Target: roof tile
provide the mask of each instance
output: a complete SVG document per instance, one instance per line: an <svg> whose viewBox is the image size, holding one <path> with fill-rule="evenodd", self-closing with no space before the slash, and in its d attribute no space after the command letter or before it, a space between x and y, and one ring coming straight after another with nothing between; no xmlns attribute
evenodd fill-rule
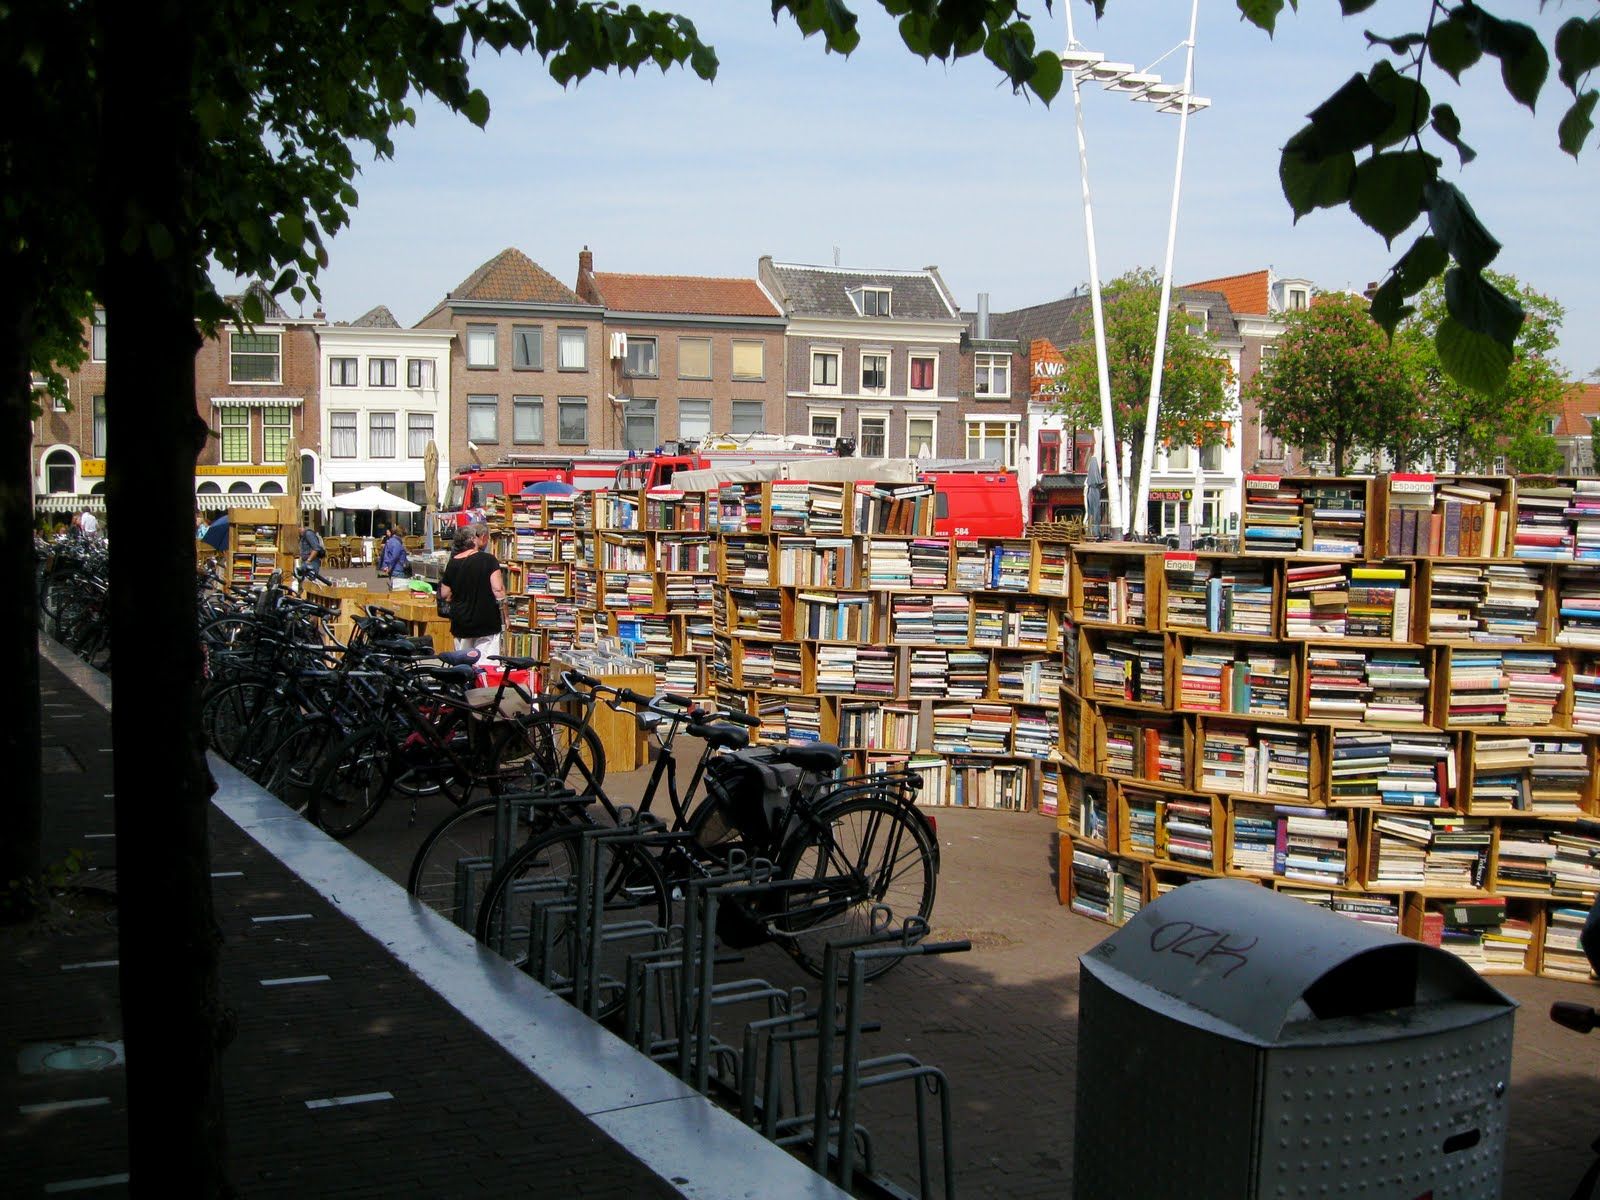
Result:
<svg viewBox="0 0 1600 1200"><path fill-rule="evenodd" d="M1264 269L1257 271L1193 283L1185 286L1190 289L1220 292L1227 298L1229 306L1234 313L1260 316L1270 313L1269 291L1270 287L1269 271Z"/></svg>
<svg viewBox="0 0 1600 1200"><path fill-rule="evenodd" d="M596 272L592 274L600 297L608 309L626 312L760 317L769 318L780 316L779 311L754 279L664 275L648 275Z"/></svg>
<svg viewBox="0 0 1600 1200"><path fill-rule="evenodd" d="M1558 411L1558 420L1554 436L1587 436L1591 431L1591 418L1600 415L1600 384L1586 383L1575 383L1563 394Z"/></svg>
<svg viewBox="0 0 1600 1200"><path fill-rule="evenodd" d="M513 247L504 250L483 264L449 293L448 299L461 300L577 304L583 303L578 295L519 250Z"/></svg>

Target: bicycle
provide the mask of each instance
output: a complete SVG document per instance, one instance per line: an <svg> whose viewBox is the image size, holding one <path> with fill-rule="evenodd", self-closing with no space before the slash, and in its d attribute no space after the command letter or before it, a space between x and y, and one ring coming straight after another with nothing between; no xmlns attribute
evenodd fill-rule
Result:
<svg viewBox="0 0 1600 1200"><path fill-rule="evenodd" d="M742 947L776 940L809 974L821 978L826 944L871 929L871 909L886 904L901 918L931 916L936 887L939 853L930 821L913 803L920 780L902 771L832 780L843 759L837 747L822 744L749 750L746 728L760 722L746 714L680 708L674 699L653 699L573 673L572 682L633 706L656 732L662 747L634 824L641 837L598 842L590 851L601 856L602 906L608 928L665 923L673 900L689 882L719 873L730 861L732 851L771 862L774 880L800 882L807 886L770 891L762 901L725 903L718 933L725 943ZM536 834L491 877L478 906L477 937L510 960L525 966L550 949L572 956L571 917L554 908L544 929L546 945L532 945L539 909L575 892L575 878L590 825L569 822ZM604 1016L624 1003L616 989L625 972L625 939L600 933L595 940L612 997L598 1008ZM681 730L706 742L684 799L676 795L672 741ZM733 796L724 785L741 774L773 767L784 794L776 805L771 796ZM668 779L673 805L673 822L654 821L660 837L651 837L652 801L661 779ZM709 774L711 785L700 803L692 804L696 787ZM895 965L886 959L872 977Z"/></svg>

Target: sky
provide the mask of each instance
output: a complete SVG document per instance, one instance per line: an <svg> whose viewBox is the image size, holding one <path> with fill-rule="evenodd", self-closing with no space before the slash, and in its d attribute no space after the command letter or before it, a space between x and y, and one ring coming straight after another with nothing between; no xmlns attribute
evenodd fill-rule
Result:
<svg viewBox="0 0 1600 1200"><path fill-rule="evenodd" d="M872 0L856 0L863 43L849 58L830 54L758 0L661 0L653 6L686 13L720 56L718 79L708 85L686 70L594 77L562 90L537 59L484 53L472 72L494 109L486 130L424 102L415 128L400 131L393 160L365 162L352 224L332 239L321 282L328 318L349 321L380 302L411 325L487 258L515 245L571 287L580 247L590 247L597 271L753 277L762 254L782 261L877 269L936 266L964 309L986 291L996 313L1065 296L1089 281L1080 173L1068 87L1050 106L1014 93L986 59L925 63L905 49L892 22ZM1213 106L1190 118L1173 273L1178 284L1266 268L1329 289L1360 289L1381 279L1423 225L1398 237L1392 249L1345 210L1319 210L1295 223L1277 183L1278 149L1327 95L1376 60L1362 33L1411 30L1426 6L1389 0L1346 20L1333 0L1304 0L1298 15L1286 7L1274 39L1240 20L1233 0L1203 0L1196 42L1194 90ZM1495 264L1567 309L1558 356L1574 380L1600 368L1600 290L1593 287L1592 183L1600 148L1576 162L1559 150L1555 129L1570 97L1551 72L1536 115L1513 103L1491 62L1468 71L1460 88L1430 64L1424 79L1434 102L1452 103L1479 158L1463 170L1450 152L1444 169L1505 247ZM1101 279L1138 267L1159 267L1164 259L1180 120L1089 85L1082 96ZM1078 42L1112 59L1155 68L1169 82L1182 82L1190 5L1182 0L1111 0L1101 23L1081 0L1072 9ZM1065 1L1026 3L1040 48L1066 46ZM1530 3L1502 4L1501 11L1550 30L1593 5L1555 1L1538 15Z"/></svg>

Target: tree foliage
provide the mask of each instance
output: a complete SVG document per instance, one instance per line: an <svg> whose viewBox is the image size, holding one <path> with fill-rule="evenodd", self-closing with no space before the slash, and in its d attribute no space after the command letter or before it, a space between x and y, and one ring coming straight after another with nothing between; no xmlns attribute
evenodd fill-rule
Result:
<svg viewBox="0 0 1600 1200"><path fill-rule="evenodd" d="M1152 269L1137 269L1107 284L1104 291L1106 347L1114 419L1119 445L1131 447L1133 468L1129 481L1129 496L1136 495L1140 454L1147 424L1160 298L1159 275ZM1170 446L1210 446L1223 442L1235 410L1229 391L1232 369L1207 337L1191 328L1187 314L1175 306L1170 310L1156 433L1157 441ZM1101 417L1097 359L1092 339L1062 349L1064 366L1054 385L1055 407L1073 426L1098 427Z"/></svg>
<svg viewBox="0 0 1600 1200"><path fill-rule="evenodd" d="M1357 72L1309 115L1309 123L1287 139L1280 156L1280 183L1296 220L1319 208L1346 207L1390 244L1425 217L1427 225L1395 263L1373 300L1372 315L1390 333L1411 311L1409 300L1442 276L1446 305L1432 333L1441 369L1461 385L1492 394L1506 381L1525 312L1514 297L1497 287L1486 270L1502 248L1474 212L1463 190L1441 177L1445 159L1453 154L1463 167L1476 157L1453 105L1436 101L1426 84L1439 88L1441 72L1457 84L1474 68L1495 66L1510 99L1532 111L1543 93L1554 61L1558 81L1571 97L1557 131L1560 150L1576 157L1591 137L1599 91L1589 83L1600 61L1600 16L1574 16L1562 24L1549 45L1530 25L1496 16L1474 0L1433 0L1409 8L1426 27L1386 35L1367 30L1368 43L1381 57L1366 73ZM1284 6L1283 0L1235 0L1242 17L1271 35ZM1375 0L1338 0L1345 16L1367 11ZM1108 0L1088 0L1102 14Z"/></svg>
<svg viewBox="0 0 1600 1200"><path fill-rule="evenodd" d="M1395 348L1369 318L1366 302L1352 296L1322 295L1311 308L1288 315L1286 332L1277 340L1275 352L1247 385L1247 393L1257 403L1261 427L1299 448L1329 448L1336 474L1342 474L1351 451L1390 451L1403 459L1415 441L1418 399L1413 377Z"/></svg>
<svg viewBox="0 0 1600 1200"><path fill-rule="evenodd" d="M1561 471L1564 465L1564 456L1555 438L1541 430L1526 429L1512 438L1506 448L1507 465L1511 473L1519 475L1550 475Z"/></svg>
<svg viewBox="0 0 1600 1200"><path fill-rule="evenodd" d="M1457 470L1487 470L1507 439L1542 430L1543 420L1555 411L1567 386L1560 367L1553 357L1565 314L1561 304L1512 277L1490 272L1486 277L1498 291L1513 298L1527 316L1514 343L1503 382L1492 389L1471 388L1452 377L1438 351L1439 328L1449 322L1447 288L1436 281L1421 291L1414 311L1396 331L1395 344L1414 374L1423 399L1421 445L1436 462L1453 461Z"/></svg>

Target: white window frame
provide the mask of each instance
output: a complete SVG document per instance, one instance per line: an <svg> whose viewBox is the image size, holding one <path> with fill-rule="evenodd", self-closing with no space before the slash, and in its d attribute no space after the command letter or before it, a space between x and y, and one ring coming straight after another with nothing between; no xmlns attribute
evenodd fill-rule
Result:
<svg viewBox="0 0 1600 1200"><path fill-rule="evenodd" d="M1012 356L1007 353L980 352L974 354L974 394L976 398L987 399L1005 399L1011 396ZM1005 385L1003 390L993 389L992 382L996 371L1004 371ZM979 383L983 378L989 381L987 385Z"/></svg>
<svg viewBox="0 0 1600 1200"><path fill-rule="evenodd" d="M282 383L282 333L277 331L250 330L246 331L230 330L228 349L230 383L249 386L276 386ZM256 358L271 358L275 364L275 373L271 379L240 379L235 376L236 358L241 355ZM258 350L234 351L234 340L242 337L255 337L271 339L277 348L272 352Z"/></svg>
<svg viewBox="0 0 1600 1200"><path fill-rule="evenodd" d="M1300 287L1290 287L1285 289L1285 306L1288 311L1304 311L1310 307L1310 292L1308 288Z"/></svg>
<svg viewBox="0 0 1600 1200"><path fill-rule="evenodd" d="M546 438L544 411L544 400L543 396L527 395L514 395L512 399L512 444L517 445L544 445ZM537 436L525 438L518 435L518 414L523 411L537 413Z"/></svg>
<svg viewBox="0 0 1600 1200"><path fill-rule="evenodd" d="M928 458L938 458L938 417L936 413L919 413L906 413L903 429L905 438L905 457L914 458L920 457L912 448L912 423L926 421L931 427Z"/></svg>
<svg viewBox="0 0 1600 1200"><path fill-rule="evenodd" d="M284 462L294 437L293 410L285 407L261 407L262 463ZM281 435L274 431L284 431Z"/></svg>
<svg viewBox="0 0 1600 1200"><path fill-rule="evenodd" d="M885 410L870 410L858 412L857 453L862 458L879 457L888 457L888 444L890 428L890 413ZM877 454L869 453L866 443L865 425L868 420L880 423L882 434L882 446Z"/></svg>
<svg viewBox="0 0 1600 1200"><path fill-rule="evenodd" d="M369 438L368 457L375 459L391 459L396 457L397 427L397 414L393 411L369 411ZM380 448L386 440L387 449Z"/></svg>
<svg viewBox="0 0 1600 1200"><path fill-rule="evenodd" d="M707 380L712 379L714 367L714 349L713 340L708 337L695 337L679 336L677 346L677 378L682 379ZM691 344L697 347L703 346L705 350L705 360L706 368L704 373L689 373L684 367L684 347Z"/></svg>
<svg viewBox="0 0 1600 1200"><path fill-rule="evenodd" d="M893 312L891 288L879 286L863 286L856 289L852 296L859 314L864 316L891 317Z"/></svg>
<svg viewBox="0 0 1600 1200"><path fill-rule="evenodd" d="M1196 447L1185 443L1167 447L1165 454L1165 471L1170 473L1181 472L1192 472L1194 468L1194 460L1189 456L1196 452Z"/></svg>
<svg viewBox="0 0 1600 1200"><path fill-rule="evenodd" d="M565 372L588 371L588 330L583 327L557 327L558 370ZM575 362L568 362L568 349L576 346L579 352Z"/></svg>
<svg viewBox="0 0 1600 1200"><path fill-rule="evenodd" d="M344 356L330 356L328 380L330 387L345 388L359 387L359 358L355 356Z"/></svg>
<svg viewBox="0 0 1600 1200"><path fill-rule="evenodd" d="M860 395L879 396L887 395L889 391L892 356L887 349L871 348L860 351L858 366ZM881 360L883 365L883 383L879 386L869 386L866 375L866 361L870 358Z"/></svg>
<svg viewBox="0 0 1600 1200"><path fill-rule="evenodd" d="M966 456L971 460L992 457L984 451L990 439L987 434L987 427L991 425L1003 425L1006 430L1002 438L1002 453L999 457L1004 469L1014 471L1017 466L1021 428L1021 418L1010 419L996 414L996 416L968 418L965 423ZM978 453L973 453L973 433L975 429L982 430L978 439Z"/></svg>
<svg viewBox="0 0 1600 1200"><path fill-rule="evenodd" d="M327 457L331 459L344 460L359 458L359 431L357 410L351 410L330 410L329 415L329 444ZM348 436L348 452L340 453L341 433ZM348 418L348 425L341 425L340 418Z"/></svg>
<svg viewBox="0 0 1600 1200"><path fill-rule="evenodd" d="M492 324L468 324L466 329L465 350L466 365L469 370L490 370L497 368L498 356L498 327ZM487 348L487 357L483 354Z"/></svg>
<svg viewBox="0 0 1600 1200"><path fill-rule="evenodd" d="M101 309L95 309L93 315L90 338L90 360L96 362L106 362L107 327L105 310Z"/></svg>
<svg viewBox="0 0 1600 1200"><path fill-rule="evenodd" d="M433 440L434 432L434 414L430 412L407 412L407 457L413 459L421 459L425 457L427 443Z"/></svg>
<svg viewBox="0 0 1600 1200"><path fill-rule="evenodd" d="M810 353L809 368L810 391L814 393L837 394L841 393L842 361L842 350L837 348L819 348L813 347ZM832 359L834 383L818 383L817 369L819 359Z"/></svg>
<svg viewBox="0 0 1600 1200"><path fill-rule="evenodd" d="M437 364L432 358L407 358L407 386L414 390L437 390Z"/></svg>
<svg viewBox="0 0 1600 1200"><path fill-rule="evenodd" d="M398 386L398 359L390 357L370 357L368 361L368 388L394 388Z"/></svg>
<svg viewBox="0 0 1600 1200"><path fill-rule="evenodd" d="M1202 333L1208 332L1209 326L1209 310L1200 306L1179 305L1180 309L1185 315L1191 332Z"/></svg>
<svg viewBox="0 0 1600 1200"><path fill-rule="evenodd" d="M831 408L810 408L808 412L807 430L811 437L830 437L837 438L843 434L843 414L841 409ZM819 419L832 421L834 429L832 434L818 433L816 429L816 423Z"/></svg>
<svg viewBox="0 0 1600 1200"><path fill-rule="evenodd" d="M939 354L935 351L910 351L908 355L906 396L920 398L937 396L939 391ZM931 360L933 364L932 384L928 389L913 389L914 365L918 360Z"/></svg>
<svg viewBox="0 0 1600 1200"><path fill-rule="evenodd" d="M106 403L104 393L91 396L91 457L102 458L106 457L107 429Z"/></svg>
<svg viewBox="0 0 1600 1200"><path fill-rule="evenodd" d="M711 399L698 397L686 397L678 400L678 419L677 436L679 440L696 440L713 432L711 425L714 406ZM685 406L694 406L692 410L697 419L703 411L703 428L698 432L689 432L685 430Z"/></svg>
<svg viewBox="0 0 1600 1200"><path fill-rule="evenodd" d="M498 416L499 414L498 395L490 394L468 394L467 399L467 440L477 443L497 444L499 440ZM481 421L486 413L493 413L493 424L492 431L486 435L481 429L474 433L473 423L475 414Z"/></svg>
<svg viewBox="0 0 1600 1200"><path fill-rule="evenodd" d="M219 434L219 462L225 464L249 464L254 462L253 453L253 434L249 417L250 408L242 406L226 406L219 410L218 426ZM245 435L245 445L243 457L228 454L228 430L235 430L242 425ZM237 419L240 415L243 419L242 422Z"/></svg>
<svg viewBox="0 0 1600 1200"><path fill-rule="evenodd" d="M1227 465L1226 452L1228 447L1223 443L1217 443L1211 446L1196 448L1202 472L1216 473L1225 470ZM1208 453L1214 453L1216 457L1216 466L1207 466L1205 461Z"/></svg>

